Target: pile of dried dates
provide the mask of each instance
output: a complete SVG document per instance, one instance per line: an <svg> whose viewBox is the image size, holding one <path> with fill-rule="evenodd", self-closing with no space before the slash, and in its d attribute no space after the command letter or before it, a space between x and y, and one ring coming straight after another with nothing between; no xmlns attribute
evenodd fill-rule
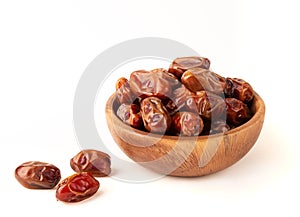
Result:
<svg viewBox="0 0 300 217"><path fill-rule="evenodd" d="M242 79L236 78L224 77L209 70L210 66L210 59L193 56L176 58L171 64L169 69L158 68L149 71L145 70L138 70L131 73L129 79L122 77L117 80L116 85L116 104L115 112L122 121L134 128L153 133L169 135L195 136L222 133L241 125L249 120L253 116L250 109L254 96L254 91L250 84Z"/></svg>

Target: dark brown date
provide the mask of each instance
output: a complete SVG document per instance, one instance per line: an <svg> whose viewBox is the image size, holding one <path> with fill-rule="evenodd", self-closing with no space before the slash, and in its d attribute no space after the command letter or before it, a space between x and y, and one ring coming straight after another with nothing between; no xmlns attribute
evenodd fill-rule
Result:
<svg viewBox="0 0 300 217"><path fill-rule="evenodd" d="M231 98L235 98L240 100L245 103L247 103L251 101L253 99L254 95L254 91L250 84L242 79L236 78L226 78L226 86L224 90L226 97Z"/></svg>
<svg viewBox="0 0 300 217"><path fill-rule="evenodd" d="M176 77L165 70L161 69L156 69L151 72L145 70L141 70L137 71L131 73L130 78L130 84L131 90L133 94L139 97L144 98L152 96L159 97L157 98L164 99L170 97L173 89L174 88L180 84L180 83Z"/></svg>
<svg viewBox="0 0 300 217"><path fill-rule="evenodd" d="M86 199L89 198L95 194L98 190L100 186L100 183L89 173L83 172L81 173L75 174L68 177L63 180L58 184L56 192L56 198L61 201L66 202L78 202Z"/></svg>
<svg viewBox="0 0 300 217"><path fill-rule="evenodd" d="M51 164L43 162L37 161L30 161L22 164L15 169L15 176L16 178L19 182L21 184L25 187L31 189L51 189L55 187L60 180L61 178L60 170L55 166Z"/></svg>
<svg viewBox="0 0 300 217"><path fill-rule="evenodd" d="M192 136L196 136L200 134L202 131L204 126L203 122L201 118L198 114L190 112L177 112L172 118L172 131L173 131L175 135Z"/></svg>
<svg viewBox="0 0 300 217"><path fill-rule="evenodd" d="M126 105L128 104L121 104L116 112L118 117L124 122L129 125L137 129L139 129L143 128L143 122L142 117L139 111L140 109L138 105L134 104Z"/></svg>
<svg viewBox="0 0 300 217"><path fill-rule="evenodd" d="M70 165L73 170L78 173L84 172L88 172L91 174L96 177L101 177L108 176L111 172L111 165L110 156L107 154L103 152L97 150L87 149L88 150L83 150L76 154L70 161Z"/></svg>
<svg viewBox="0 0 300 217"><path fill-rule="evenodd" d="M225 100L226 104L227 122L232 125L237 126L238 126L244 123L250 119L251 117L251 112L247 105L241 101L237 99L233 98L226 98Z"/></svg>
<svg viewBox="0 0 300 217"><path fill-rule="evenodd" d="M131 104L134 100L135 98L130 88L130 84L128 80L126 78L122 77L118 79L116 83L116 96L118 100L119 104L124 104L122 103Z"/></svg>
<svg viewBox="0 0 300 217"><path fill-rule="evenodd" d="M190 91L195 92L203 90L208 91L214 93L218 95L222 94L226 84L225 79L221 76L217 74L206 69L198 68L192 68L184 72L181 78L181 81Z"/></svg>
<svg viewBox="0 0 300 217"><path fill-rule="evenodd" d="M192 56L190 57L184 57L176 58L171 64L168 71L173 74L179 78L181 78L182 74L187 70L193 68L200 68L209 69L210 65L210 63L209 59L202 57Z"/></svg>
<svg viewBox="0 0 300 217"><path fill-rule="evenodd" d="M208 120L212 119L212 115L214 120L218 119L220 117L224 114L226 107L226 105L224 99L218 95L205 91L198 91L190 97L186 102L186 106L190 112L191 110L192 112L197 111L200 116Z"/></svg>
<svg viewBox="0 0 300 217"><path fill-rule="evenodd" d="M145 129L150 132L155 133L159 133L163 134L167 132L170 128L171 124L171 118L166 109L163 105L161 100L159 98L155 97L149 97L144 99L141 103L141 113L144 124Z"/></svg>

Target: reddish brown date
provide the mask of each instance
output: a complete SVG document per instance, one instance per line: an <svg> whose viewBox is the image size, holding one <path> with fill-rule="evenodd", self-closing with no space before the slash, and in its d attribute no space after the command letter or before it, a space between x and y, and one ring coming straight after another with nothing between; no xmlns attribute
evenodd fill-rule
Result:
<svg viewBox="0 0 300 217"><path fill-rule="evenodd" d="M122 103L131 104L134 100L135 98L130 88L130 86L129 82L126 78L122 77L118 79L116 83L116 96L118 100L119 104L124 104Z"/></svg>
<svg viewBox="0 0 300 217"><path fill-rule="evenodd" d="M55 166L51 164L43 162L37 161L30 161L22 164L15 169L15 176L16 178L19 182L21 184L25 187L31 189L51 189L55 187L60 180L61 178L60 170Z"/></svg>
<svg viewBox="0 0 300 217"><path fill-rule="evenodd" d="M210 63L209 59L202 57L192 56L190 57L184 57L176 58L171 64L168 71L173 74L179 78L181 78L182 74L187 70L193 68L200 68L209 69L210 65Z"/></svg>
<svg viewBox="0 0 300 217"><path fill-rule="evenodd" d="M139 129L143 128L143 120L139 110L140 109L138 105L134 104L126 105L128 104L121 104L116 112L118 117L124 122L129 125L137 129Z"/></svg>
<svg viewBox="0 0 300 217"><path fill-rule="evenodd" d="M81 173L72 175L66 178L59 183L57 187L56 194L56 198L61 201L66 202L78 202L86 199L89 198L95 194L98 190L100 186L100 183L89 173L83 172Z"/></svg>
<svg viewBox="0 0 300 217"><path fill-rule="evenodd" d="M150 72L145 70L141 70L137 71L131 73L130 78L130 86L133 93L134 94L139 97L144 98L148 97L153 96L157 97L161 99L164 99L170 96L172 92L173 88L174 88L180 84L180 83L175 76L169 73L165 70L159 69L155 69Z"/></svg>
<svg viewBox="0 0 300 217"><path fill-rule="evenodd" d="M155 97L149 97L144 99L141 103L141 111L142 117L144 124L145 129L150 132L155 133L159 133L163 134L167 132L170 128L171 124L171 118L166 109L163 105L161 100L159 98Z"/></svg>
<svg viewBox="0 0 300 217"><path fill-rule="evenodd" d="M233 98L226 98L225 100L226 104L227 122L232 125L234 126L238 126L244 123L250 119L251 117L251 112L247 105L241 101L237 99Z"/></svg>
<svg viewBox="0 0 300 217"><path fill-rule="evenodd" d="M144 70L140 70L132 72L128 83L127 79L123 77L117 81L116 85L118 100L114 104L114 110L122 121L138 129L156 133L174 135L196 135L197 124L190 121L188 126L188 118L194 113L201 117L194 117L195 120L199 118L204 122L204 128L200 135L223 133L244 123L250 119L252 115L250 109L255 93L253 89L249 83L241 79L235 78L225 78L209 70L210 64L210 60L203 57L189 56L191 57L180 57L173 60L168 69L158 68L148 71Z"/></svg>
<svg viewBox="0 0 300 217"><path fill-rule="evenodd" d="M84 172L88 172L91 174L96 177L101 177L108 176L111 172L111 165L110 156L107 154L103 152L97 150L87 149L88 150L83 150L76 154L70 161L70 165L73 170L78 173Z"/></svg>
<svg viewBox="0 0 300 217"><path fill-rule="evenodd" d="M190 112L191 110L192 112L197 111L200 116L208 120L213 118L215 121L225 113L226 105L224 99L218 95L205 91L197 91L196 93L189 98L186 102L186 106Z"/></svg>
<svg viewBox="0 0 300 217"><path fill-rule="evenodd" d="M195 92L203 90L208 91L214 93L218 95L222 94L226 84L225 79L221 76L217 74L206 69L198 68L192 68L184 72L181 78L181 81L190 91Z"/></svg>
<svg viewBox="0 0 300 217"><path fill-rule="evenodd" d="M169 99L165 102L164 103L165 106L170 115L172 115L184 108L186 104L186 102L193 94L183 85L181 85L173 91L171 99Z"/></svg>
<svg viewBox="0 0 300 217"><path fill-rule="evenodd" d="M228 98L235 98L240 100L245 103L247 103L251 101L253 99L254 95L254 91L251 85L247 82L242 79L236 78L226 78L226 86L224 90L224 92Z"/></svg>
<svg viewBox="0 0 300 217"><path fill-rule="evenodd" d="M124 84L128 83L128 79L124 77L122 77L118 79L115 85L116 89L117 90L121 88Z"/></svg>
<svg viewBox="0 0 300 217"><path fill-rule="evenodd" d="M190 112L177 112L172 118L172 129L175 135L191 136L195 136L199 135L202 131L204 126L203 122L200 116L197 114Z"/></svg>

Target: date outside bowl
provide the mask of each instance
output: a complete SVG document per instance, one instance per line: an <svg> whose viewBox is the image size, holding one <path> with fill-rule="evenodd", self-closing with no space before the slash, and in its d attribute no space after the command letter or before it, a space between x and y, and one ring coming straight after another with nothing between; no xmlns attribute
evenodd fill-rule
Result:
<svg viewBox="0 0 300 217"><path fill-rule="evenodd" d="M223 134L216 134L208 136L193 136L189 137L152 134L151 133L135 129L122 122L116 115L114 110L115 100L114 94L108 99L105 110L108 127L113 138L117 144L126 155L134 161L151 170L160 174L183 177L194 177L206 175L214 173L224 169L232 165L245 156L257 141L263 125L265 113L265 105L263 100L256 92L255 94L251 109L254 114L250 120L240 126L230 130Z"/></svg>

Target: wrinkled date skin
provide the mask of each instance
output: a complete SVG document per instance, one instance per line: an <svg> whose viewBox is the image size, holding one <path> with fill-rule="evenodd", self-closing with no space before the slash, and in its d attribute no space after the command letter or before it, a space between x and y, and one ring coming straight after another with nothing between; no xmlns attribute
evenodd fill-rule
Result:
<svg viewBox="0 0 300 217"><path fill-rule="evenodd" d="M123 104L123 103L127 104L131 104L134 100L135 98L131 90L129 81L126 78L122 77L118 79L116 83L116 96L118 100L119 104Z"/></svg>
<svg viewBox="0 0 300 217"><path fill-rule="evenodd" d="M174 115L177 112L184 108L186 104L186 101L194 94L188 90L184 85L181 85L173 91L171 99L168 99L164 104L164 105L169 113L170 115Z"/></svg>
<svg viewBox="0 0 300 217"><path fill-rule="evenodd" d="M141 111L142 117L144 124L145 129L150 132L155 133L165 133L170 129L171 123L171 118L166 109L163 105L161 100L159 98L155 97L149 97L144 99L141 103Z"/></svg>
<svg viewBox="0 0 300 217"><path fill-rule="evenodd" d="M155 69L151 71L142 70L136 71L131 73L130 78L130 87L132 92L137 96L143 98L153 96L157 97L161 99L164 99L170 96L172 92L173 88L174 88L180 84L180 83L176 77L165 70L159 69Z"/></svg>
<svg viewBox="0 0 300 217"><path fill-rule="evenodd" d="M214 93L218 95L222 94L226 84L225 79L221 76L217 74L206 69L198 68L192 68L184 72L181 78L181 81L190 91L195 92L203 90L208 91Z"/></svg>
<svg viewBox="0 0 300 217"><path fill-rule="evenodd" d="M241 101L237 99L233 98L226 98L225 100L226 104L227 120L228 123L234 126L238 126L244 123L250 119L251 117L251 112L247 105Z"/></svg>
<svg viewBox="0 0 300 217"><path fill-rule="evenodd" d="M84 172L88 172L94 176L97 177L101 177L108 176L111 172L111 163L110 156L107 154L103 152L97 150L87 149L88 150L83 150L76 154L70 161L70 165L73 170L78 173Z"/></svg>
<svg viewBox="0 0 300 217"><path fill-rule="evenodd" d="M66 202L78 202L86 199L89 198L95 194L98 190L100 186L100 183L89 173L83 172L81 173L75 174L68 177L60 182L57 187L56 194L56 198L61 201Z"/></svg>
<svg viewBox="0 0 300 217"><path fill-rule="evenodd" d="M202 118L209 119L213 118L215 120L220 117L225 113L226 106L225 102L223 98L215 94L205 91L197 91L195 94L186 101L186 107L187 107L189 111L197 111Z"/></svg>
<svg viewBox="0 0 300 217"><path fill-rule="evenodd" d="M161 134L176 135L196 135L196 123L188 125L184 120L188 119L193 113L197 114L204 124L204 129L198 134L203 135L219 133L223 133L240 125L249 120L252 116L250 109L255 93L250 84L242 79L236 78L226 78L209 70L210 64L210 60L203 57L190 56L192 57L180 57L173 60L168 69L158 68L149 71L143 70L135 71L131 73L129 81L123 77L118 80L116 84L117 94L118 100L114 101L113 109L121 120L128 125L137 129ZM191 129L194 124L194 130Z"/></svg>
<svg viewBox="0 0 300 217"><path fill-rule="evenodd" d="M21 184L25 187L31 189L51 189L55 187L60 180L61 178L61 174L59 169L55 166L51 164L43 162L37 161L30 161L22 164L15 169L15 176L16 178L19 182Z"/></svg>
<svg viewBox="0 0 300 217"><path fill-rule="evenodd" d="M140 110L139 106L135 104L131 104L129 105L125 104L121 104L116 112L118 117L124 122L132 127L136 128L137 129L142 129L143 127L143 120L139 110Z"/></svg>
<svg viewBox="0 0 300 217"><path fill-rule="evenodd" d="M235 98L240 100L245 103L248 103L253 99L254 95L254 91L251 85L247 82L242 79L236 78L226 78L226 86L224 90L224 92L228 98Z"/></svg>
<svg viewBox="0 0 300 217"><path fill-rule="evenodd" d="M198 68L209 69L210 65L210 60L206 58L202 57L193 56L189 57L184 57L176 58L171 64L168 71L176 76L180 79L183 73L187 70L193 68Z"/></svg>
<svg viewBox="0 0 300 217"><path fill-rule="evenodd" d="M202 131L204 126L203 122L201 118L198 114L190 112L177 112L172 118L172 129L175 135L191 136L195 136L199 135Z"/></svg>

